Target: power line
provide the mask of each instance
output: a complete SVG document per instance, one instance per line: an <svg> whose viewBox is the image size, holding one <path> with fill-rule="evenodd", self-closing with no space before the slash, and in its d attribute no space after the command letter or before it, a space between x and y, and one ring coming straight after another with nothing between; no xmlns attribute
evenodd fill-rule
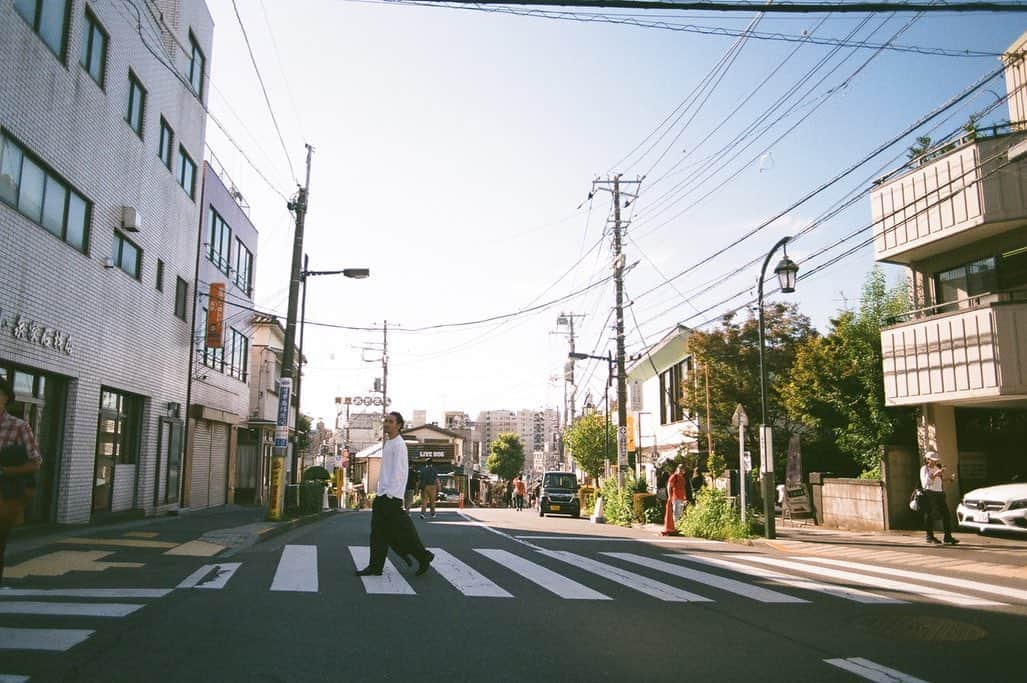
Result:
<svg viewBox="0 0 1027 683"><path fill-rule="evenodd" d="M637 10L672 10L730 12L819 13L940 12L950 13L973 12L1010 12L1017 13L1027 11L1027 3L1019 2L814 2L807 3L793 2L758 3L754 2L719 2L715 1L689 2L646 0L422 0L425 4L454 5L506 5L561 6L628 9ZM384 0L389 3L402 0Z"/></svg>

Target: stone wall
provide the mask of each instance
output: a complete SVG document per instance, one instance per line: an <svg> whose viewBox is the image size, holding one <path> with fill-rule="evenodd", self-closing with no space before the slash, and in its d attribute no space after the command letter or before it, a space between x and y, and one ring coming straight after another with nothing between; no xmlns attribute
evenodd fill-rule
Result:
<svg viewBox="0 0 1027 683"><path fill-rule="evenodd" d="M824 478L821 493L821 501L824 526L855 530L883 530L887 527L886 519L884 486L880 480L871 480L840 478Z"/></svg>

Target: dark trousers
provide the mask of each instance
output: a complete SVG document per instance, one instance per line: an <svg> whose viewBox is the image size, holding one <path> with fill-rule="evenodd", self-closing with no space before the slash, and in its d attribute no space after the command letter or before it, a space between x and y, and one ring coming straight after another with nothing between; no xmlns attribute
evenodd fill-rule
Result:
<svg viewBox="0 0 1027 683"><path fill-rule="evenodd" d="M934 536L934 519L940 517L942 522L944 538L951 538L951 521L944 492L932 491L924 490L922 500L923 504L924 524L927 537L930 538Z"/></svg>
<svg viewBox="0 0 1027 683"><path fill-rule="evenodd" d="M378 496L373 500L370 539L370 560L367 568L377 572L382 572L389 547L401 556L411 555L419 561L428 554L407 512L403 509L401 500L383 496Z"/></svg>

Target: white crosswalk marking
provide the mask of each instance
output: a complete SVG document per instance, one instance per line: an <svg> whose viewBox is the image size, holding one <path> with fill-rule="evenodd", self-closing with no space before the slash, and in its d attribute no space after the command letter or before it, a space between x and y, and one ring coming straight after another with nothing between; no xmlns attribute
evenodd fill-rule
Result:
<svg viewBox="0 0 1027 683"><path fill-rule="evenodd" d="M120 603L77 603L34 601L0 601L0 614L19 614L73 616L120 617L128 615L139 609L143 605Z"/></svg>
<svg viewBox="0 0 1027 683"><path fill-rule="evenodd" d="M0 593L0 598L27 597L55 597L139 599L163 597L172 591L172 589L67 589L21 589L9 588Z"/></svg>
<svg viewBox="0 0 1027 683"><path fill-rule="evenodd" d="M955 587L1027 601L1027 591L1010 587L951 577L879 566L862 564L846 561L812 557L807 559L812 562L828 565L874 572L899 577L929 582L940 583L950 587Z"/></svg>
<svg viewBox="0 0 1027 683"><path fill-rule="evenodd" d="M30 680L27 676L9 675L0 674L0 683L26 683Z"/></svg>
<svg viewBox="0 0 1027 683"><path fill-rule="evenodd" d="M764 603L808 603L804 599L752 585L739 581L687 568L660 560L630 553L623 553L605 552L606 555L651 568L730 592Z"/></svg>
<svg viewBox="0 0 1027 683"><path fill-rule="evenodd" d="M1002 603L953 592L880 577L837 570L805 563L796 562L752 554L747 554L740 556L745 560L782 568L813 574L874 587L905 592L935 599L962 606L1002 606Z"/></svg>
<svg viewBox="0 0 1027 683"><path fill-rule="evenodd" d="M178 584L177 588L222 589L232 577L242 563L221 563L204 565Z"/></svg>
<svg viewBox="0 0 1027 683"><path fill-rule="evenodd" d="M457 589L465 595L473 597L493 597L512 598L512 594L502 588L486 577L441 548L428 548L435 556L431 566Z"/></svg>
<svg viewBox="0 0 1027 683"><path fill-rule="evenodd" d="M664 583L656 581L646 576L626 571L617 567L601 563L583 556L565 551L548 551L540 551L546 556L561 560L579 568L633 589L660 600L672 602L712 602L709 598L682 590Z"/></svg>
<svg viewBox="0 0 1027 683"><path fill-rule="evenodd" d="M761 567L754 567L717 558L681 553L667 554L672 557L678 557L694 562L718 567L764 579L783 585L832 595L857 602L873 604L908 604L908 602L900 599L880 595L845 586L823 583L800 577L794 577L783 574Z"/></svg>
<svg viewBox="0 0 1027 683"><path fill-rule="evenodd" d="M94 630L79 629L9 628L0 627L0 650L24 650L65 651L83 641L93 634Z"/></svg>
<svg viewBox="0 0 1027 683"><path fill-rule="evenodd" d="M377 594L408 595L415 595L416 593L390 561L386 559L382 576L369 576L361 577L365 589L368 593ZM356 569L364 569L369 562L370 552L369 546L348 546Z"/></svg>
<svg viewBox="0 0 1027 683"><path fill-rule="evenodd" d="M923 680L891 668L885 667L870 660L858 657L845 659L840 658L823 660L824 662L853 673L865 679L879 683L928 683Z"/></svg>
<svg viewBox="0 0 1027 683"><path fill-rule="evenodd" d="M280 558L270 590L275 591L302 592L318 592L317 555L317 546L307 545L286 545Z"/></svg>
<svg viewBox="0 0 1027 683"><path fill-rule="evenodd" d="M486 549L474 548L475 551L502 565L545 589L564 599L609 600L607 596L561 575L549 569L506 551L497 549Z"/></svg>

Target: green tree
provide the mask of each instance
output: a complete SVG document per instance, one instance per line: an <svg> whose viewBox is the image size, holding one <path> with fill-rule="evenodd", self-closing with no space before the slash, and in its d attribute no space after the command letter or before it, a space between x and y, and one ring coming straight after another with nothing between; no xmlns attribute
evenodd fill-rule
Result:
<svg viewBox="0 0 1027 683"><path fill-rule="evenodd" d="M571 454L582 469L595 480L603 470L608 459L616 462L616 432L613 424L607 425L605 416L597 411L580 417L564 432L564 444L571 449Z"/></svg>
<svg viewBox="0 0 1027 683"><path fill-rule="evenodd" d="M523 468L525 457L524 449L517 434L513 433L501 433L490 445L490 453L486 462L486 466L489 472L497 475L502 479L509 481L521 472Z"/></svg>
<svg viewBox="0 0 1027 683"><path fill-rule="evenodd" d="M925 135L917 137L916 143L908 148L907 154L910 161L915 160L925 155L930 151L933 141L930 136Z"/></svg>
<svg viewBox="0 0 1027 683"><path fill-rule="evenodd" d="M712 433L715 453L733 463L737 461L738 445L738 429L730 423L737 404L741 404L749 417L749 425L745 435L747 448L756 452L761 411L758 317L751 313L747 320L737 322L733 314L726 315L719 328L709 332L694 331L688 338L688 348L693 360L693 373L682 385L682 406L687 414L702 417L703 430L709 429ZM798 348L807 340L818 335L808 317L799 313L795 304L765 303L766 361L768 385L768 423L775 427L774 453L786 452L790 421L781 403L780 389L786 380ZM707 376L709 381L710 415L705 417ZM784 468L784 458L775 458L775 462ZM705 445L705 438L700 437L700 446Z"/></svg>
<svg viewBox="0 0 1027 683"><path fill-rule="evenodd" d="M909 308L905 284L889 289L882 271L876 267L866 278L858 311L843 311L833 320L827 336L809 339L798 351L789 381L782 388L782 398L789 413L799 424L803 439L803 459L807 470L839 473L874 472L880 465L881 445L911 438L913 427L913 409L890 409L885 407L883 368L880 336L881 328Z"/></svg>
<svg viewBox="0 0 1027 683"><path fill-rule="evenodd" d="M311 444L310 434L312 422L311 417L301 413L298 418L295 433L295 442L294 447L297 453L302 453L307 452Z"/></svg>

